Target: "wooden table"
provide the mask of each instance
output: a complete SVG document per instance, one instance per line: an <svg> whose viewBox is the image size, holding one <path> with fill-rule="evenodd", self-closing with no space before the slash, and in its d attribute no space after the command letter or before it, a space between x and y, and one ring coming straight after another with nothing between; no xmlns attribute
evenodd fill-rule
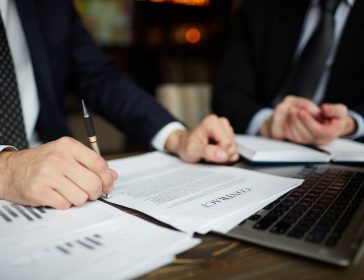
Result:
<svg viewBox="0 0 364 280"><path fill-rule="evenodd" d="M198 246L182 254L180 254L174 263L153 271L141 279L184 279L186 278L197 279L291 279L364 279L364 258L355 266L347 268L341 268L326 264L313 261L286 253L271 250L245 243L211 234L202 237L203 242Z"/></svg>
<svg viewBox="0 0 364 280"><path fill-rule="evenodd" d="M256 245L236 240L215 234L210 233L206 235L195 235L203 241L197 246L177 256L177 259L172 263L151 272L140 278L144 280L153 279L244 279L259 280L272 279L286 280L317 279L342 279L349 280L353 279L364 280L364 257L357 265L347 268L343 268L283 252L273 250ZM163 224L139 212L119 206L115 207L159 225Z"/></svg>
<svg viewBox="0 0 364 280"><path fill-rule="evenodd" d="M352 279L364 280L364 256L357 265L347 268L343 268L312 260L287 253L273 250L244 242L210 233L206 235L195 235L202 240L201 244L177 256L177 258L173 263L153 271L148 274L140 278L143 279L213 279L250 279L254 280L277 279L298 280L305 279L309 280L316 279L343 279L347 280ZM157 224L161 224L160 223L136 211L119 206L116 207Z"/></svg>

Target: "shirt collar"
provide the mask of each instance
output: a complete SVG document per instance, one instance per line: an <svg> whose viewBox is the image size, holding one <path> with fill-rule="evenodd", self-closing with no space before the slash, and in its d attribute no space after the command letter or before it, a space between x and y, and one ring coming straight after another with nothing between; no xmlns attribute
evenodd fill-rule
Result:
<svg viewBox="0 0 364 280"><path fill-rule="evenodd" d="M355 1L356 0L344 0L346 1L342 1L344 2L351 7L354 5ZM318 5L319 1L320 0L313 0L312 3L316 5Z"/></svg>
<svg viewBox="0 0 364 280"><path fill-rule="evenodd" d="M347 3L351 6L353 6L355 2L355 0L346 0Z"/></svg>

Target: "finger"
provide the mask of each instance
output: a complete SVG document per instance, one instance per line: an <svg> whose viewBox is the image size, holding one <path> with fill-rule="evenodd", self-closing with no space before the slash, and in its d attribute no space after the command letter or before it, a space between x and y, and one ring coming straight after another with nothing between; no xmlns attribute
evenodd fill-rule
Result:
<svg viewBox="0 0 364 280"><path fill-rule="evenodd" d="M35 206L48 206L57 209L66 209L71 208L72 204L60 194L58 192L51 188L45 188L42 193L43 195L37 199L39 199L39 205L32 205Z"/></svg>
<svg viewBox="0 0 364 280"><path fill-rule="evenodd" d="M290 125L292 128L292 135L293 133L295 139L294 142L302 144L307 144L311 143L312 139L312 137L309 131L302 122L298 116L299 110L295 109L293 109L289 116L289 121Z"/></svg>
<svg viewBox="0 0 364 280"><path fill-rule="evenodd" d="M118 174L115 170L111 169L110 170L112 174L114 182L115 181L117 180L119 175Z"/></svg>
<svg viewBox="0 0 364 280"><path fill-rule="evenodd" d="M67 145L64 147L70 147L73 156L75 160L94 173L100 177L102 182L103 190L107 191L110 189L114 181L113 179L113 175L106 161L102 157L98 155L93 151L79 142L71 138L65 137L61 139Z"/></svg>
<svg viewBox="0 0 364 280"><path fill-rule="evenodd" d="M332 122L328 123L322 124L318 122L307 113L303 111L300 111L298 116L302 121L312 136L312 144L321 145L329 143L331 141L336 138L334 135L334 131L336 130L335 126L332 125Z"/></svg>
<svg viewBox="0 0 364 280"><path fill-rule="evenodd" d="M230 137L235 137L235 134L233 128L230 124L230 123L227 118L223 117L219 117L220 122L221 122L225 129L227 133L228 133L232 136Z"/></svg>
<svg viewBox="0 0 364 280"><path fill-rule="evenodd" d="M322 113L325 117L332 118L343 118L347 116L348 112L348 111L347 107L343 104L329 104L325 103L327 104L323 104L321 108L322 108Z"/></svg>
<svg viewBox="0 0 364 280"><path fill-rule="evenodd" d="M320 135L321 135L321 130L322 132L324 128L323 125L318 122L310 115L306 112L304 111L300 111L298 115L299 118L303 123L307 129L314 137Z"/></svg>
<svg viewBox="0 0 364 280"><path fill-rule="evenodd" d="M238 153L237 147L236 144L234 131L232 127L227 119L223 117L219 117L219 120L224 128L227 134L229 134L230 138L231 139L232 139L231 143L229 147L226 147L229 158L229 161L231 161L237 157Z"/></svg>
<svg viewBox="0 0 364 280"><path fill-rule="evenodd" d="M230 156L228 161L230 162L234 162L239 160L240 156L238 152L236 153L235 153L231 155Z"/></svg>
<svg viewBox="0 0 364 280"><path fill-rule="evenodd" d="M277 105L277 106L274 111L272 121L270 134L274 139L283 140L285 137L284 130L284 126L286 122L289 107L285 106L287 105L280 103L282 104Z"/></svg>
<svg viewBox="0 0 364 280"><path fill-rule="evenodd" d="M293 121L291 116L289 116L287 120L286 125L288 128L290 133L287 135L288 140L295 143L300 143L301 140L299 132L296 127L294 121Z"/></svg>
<svg viewBox="0 0 364 280"><path fill-rule="evenodd" d="M283 100L283 104L288 107L297 107L301 109L304 109L314 116L318 116L320 113L320 108L311 100L306 98L295 96L289 95Z"/></svg>
<svg viewBox="0 0 364 280"><path fill-rule="evenodd" d="M215 141L218 146L227 150L228 149L235 143L235 138L227 131L226 130L223 124L217 116L213 115L206 117L202 123L203 124L196 129L201 129L204 135L206 131L207 140L211 140Z"/></svg>
<svg viewBox="0 0 364 280"><path fill-rule="evenodd" d="M236 161L239 157L239 155L235 139L235 134L233 129L229 122L226 118L222 117L219 118L219 119L223 125L228 134L230 134L231 139L233 139L233 140L230 146L227 151L228 152L229 160L228 160L229 162Z"/></svg>
<svg viewBox="0 0 364 280"><path fill-rule="evenodd" d="M228 162L233 162L238 160L239 158L239 154L236 144L233 145L233 146L229 148L228 153Z"/></svg>
<svg viewBox="0 0 364 280"><path fill-rule="evenodd" d="M210 145L206 145L203 149L203 156L202 154L203 159L204 159L211 162L220 163L226 162L229 158L229 156L227 152L219 147L215 145L209 144Z"/></svg>
<svg viewBox="0 0 364 280"><path fill-rule="evenodd" d="M86 199L94 200L100 197L101 193L104 189L103 184L101 179L98 175L94 173L77 162L72 162L65 165L61 167L62 173L73 185L78 187L80 191L86 194ZM74 205L79 205L78 203ZM71 187L71 185L68 186Z"/></svg>
<svg viewBox="0 0 364 280"><path fill-rule="evenodd" d="M56 191L69 202L73 205L78 206L82 205L86 203L89 197L88 194L79 187L69 180L68 178L64 177L60 177L59 179L58 177L56 182L52 182L53 188Z"/></svg>
<svg viewBox="0 0 364 280"><path fill-rule="evenodd" d="M294 140L293 135L291 131L291 129L288 123L285 123L284 125L284 129L285 137L286 139L293 142Z"/></svg>

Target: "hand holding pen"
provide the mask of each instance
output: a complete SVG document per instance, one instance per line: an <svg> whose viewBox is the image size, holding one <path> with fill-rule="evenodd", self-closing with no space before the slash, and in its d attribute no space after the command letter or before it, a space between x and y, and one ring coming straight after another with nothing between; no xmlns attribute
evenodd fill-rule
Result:
<svg viewBox="0 0 364 280"><path fill-rule="evenodd" d="M92 119L88 112L85 104L83 100L81 100L82 102L83 112L83 116L84 122L88 136L89 141L92 149L99 155L101 155L99 147L97 141L97 139L93 123ZM103 198L109 198L109 194L104 193L103 196Z"/></svg>

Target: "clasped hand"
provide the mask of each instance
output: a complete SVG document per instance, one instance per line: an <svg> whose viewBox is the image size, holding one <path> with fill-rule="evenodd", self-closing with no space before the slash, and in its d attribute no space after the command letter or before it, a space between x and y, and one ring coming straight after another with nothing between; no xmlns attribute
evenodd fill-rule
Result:
<svg viewBox="0 0 364 280"><path fill-rule="evenodd" d="M300 144L321 145L325 145L337 138L353 134L356 129L356 124L353 118L348 114L348 110L346 106L342 104L325 104L318 106L310 100L302 97L292 96L286 96L282 102L277 105L271 117L267 119L258 132L263 136L281 140L287 140Z"/></svg>

